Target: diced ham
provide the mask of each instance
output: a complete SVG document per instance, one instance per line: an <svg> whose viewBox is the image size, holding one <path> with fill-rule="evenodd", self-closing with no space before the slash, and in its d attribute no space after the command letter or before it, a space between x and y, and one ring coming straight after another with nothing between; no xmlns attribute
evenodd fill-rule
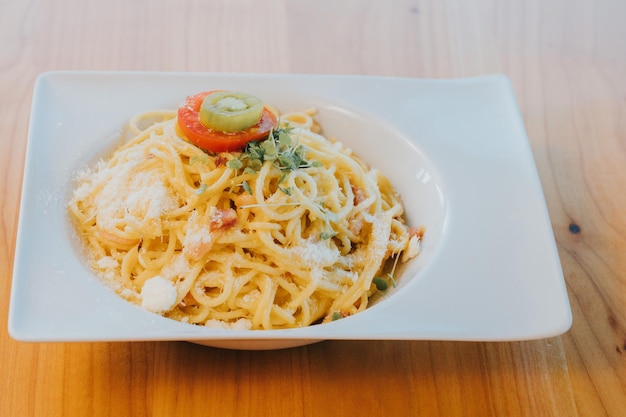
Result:
<svg viewBox="0 0 626 417"><path fill-rule="evenodd" d="M362 216L357 216L349 220L349 229L354 235L358 235L360 234L364 224L364 220Z"/></svg>
<svg viewBox="0 0 626 417"><path fill-rule="evenodd" d="M237 214L234 209L230 208L225 210L217 210L210 218L210 230L213 231L220 230L224 230L229 228L235 225L237 221Z"/></svg>
<svg viewBox="0 0 626 417"><path fill-rule="evenodd" d="M355 206L366 200L366 198L367 198L363 189L359 188L353 186L352 189L354 196L354 204Z"/></svg>

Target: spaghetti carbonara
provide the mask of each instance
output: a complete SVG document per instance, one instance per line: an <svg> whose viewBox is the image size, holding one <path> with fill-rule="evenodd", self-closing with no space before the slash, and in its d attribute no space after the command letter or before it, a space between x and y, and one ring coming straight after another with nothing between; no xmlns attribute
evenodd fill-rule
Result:
<svg viewBox="0 0 626 417"><path fill-rule="evenodd" d="M371 296L382 289L380 284L393 284L393 271L398 261L405 262L419 253L421 233L406 226L401 201L388 180L377 170L369 168L338 141L329 140L321 134L312 111L286 114L279 117L280 123L265 141L251 142L243 151L214 153L206 152L184 139L177 128L175 112L144 112L131 119L128 129L132 137L108 158L77 174L77 185L69 203L69 212L84 243L90 267L123 298L152 312L183 322L214 327L242 329L277 329L306 326L352 315L365 309Z"/></svg>

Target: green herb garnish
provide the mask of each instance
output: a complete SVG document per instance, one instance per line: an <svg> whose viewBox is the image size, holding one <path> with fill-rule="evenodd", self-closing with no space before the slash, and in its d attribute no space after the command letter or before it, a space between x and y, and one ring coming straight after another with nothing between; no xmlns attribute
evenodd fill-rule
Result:
<svg viewBox="0 0 626 417"><path fill-rule="evenodd" d="M237 170L244 166L254 171L259 171L265 161L272 161L276 167L283 171L292 171L298 169L321 166L320 161L308 161L306 158L306 149L300 144L293 140L290 134L292 128L286 128L280 127L272 130L266 139L262 141L253 141L248 143L243 151L238 158L233 159L227 163L227 167Z"/></svg>
<svg viewBox="0 0 626 417"><path fill-rule="evenodd" d="M331 318L332 321L335 321L343 318L343 315L339 312L333 312Z"/></svg>
<svg viewBox="0 0 626 417"><path fill-rule="evenodd" d="M392 270L388 273L387 273L385 277L377 277L372 280L372 282L378 290L383 291L388 288L389 281L393 287L396 288L396 282L394 276L398 261L401 255L402 251L400 251L396 256L393 263Z"/></svg>
<svg viewBox="0 0 626 417"><path fill-rule="evenodd" d="M388 284L386 279L379 277L377 277L372 280L373 283L379 291L383 291L387 289L388 288Z"/></svg>
<svg viewBox="0 0 626 417"><path fill-rule="evenodd" d="M236 171L243 167L243 164L241 160L237 158L234 158L225 163L227 167L232 169Z"/></svg>
<svg viewBox="0 0 626 417"><path fill-rule="evenodd" d="M250 186L247 181L244 180L242 183L242 186L246 192L247 192L251 195L253 194Z"/></svg>

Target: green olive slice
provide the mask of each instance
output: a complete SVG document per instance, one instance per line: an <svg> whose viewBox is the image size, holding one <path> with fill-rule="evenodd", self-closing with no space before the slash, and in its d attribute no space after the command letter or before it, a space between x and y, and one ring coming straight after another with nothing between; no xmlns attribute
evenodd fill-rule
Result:
<svg viewBox="0 0 626 417"><path fill-rule="evenodd" d="M263 102L258 98L249 94L230 91L216 91L206 96L202 103L199 114L200 122L206 127L213 130L224 132L236 132L243 131L256 124L261 118L263 111Z"/></svg>

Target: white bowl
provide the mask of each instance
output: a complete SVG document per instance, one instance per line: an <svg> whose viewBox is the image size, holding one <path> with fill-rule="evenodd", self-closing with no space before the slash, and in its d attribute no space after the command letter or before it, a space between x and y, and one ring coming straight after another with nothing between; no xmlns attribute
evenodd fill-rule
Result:
<svg viewBox="0 0 626 417"><path fill-rule="evenodd" d="M40 75L35 86L27 151L9 317L9 332L14 339L25 341L106 341L185 340L206 345L238 349L277 349L333 339L361 339L509 341L549 337L563 333L571 326L571 312L548 213L532 154L508 79L500 74L456 81L360 76L125 72L51 72ZM149 109L176 108L189 94L217 88L250 92L285 111L316 107L325 133L342 141L364 160L388 176L402 196L410 224L427 227L421 255L402 270L396 287L362 313L330 323L295 329L247 331L213 329L181 323L147 312L119 298L90 271L76 246L76 234L69 222L66 205L72 189L74 172L115 149L117 136L132 114Z"/></svg>

